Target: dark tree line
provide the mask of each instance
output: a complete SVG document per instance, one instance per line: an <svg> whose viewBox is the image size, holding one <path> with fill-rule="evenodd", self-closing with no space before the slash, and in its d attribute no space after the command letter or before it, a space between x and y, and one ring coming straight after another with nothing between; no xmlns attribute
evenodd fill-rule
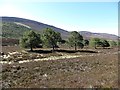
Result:
<svg viewBox="0 0 120 90"><path fill-rule="evenodd" d="M42 34L39 34L31 30L32 31L29 31L25 32L23 36L20 40L20 46L26 48L30 48L31 52L32 51L34 50L32 49L40 46L52 48L53 50L54 51L56 47L60 47L58 45L58 43L67 43L70 47L74 47L74 48L76 51L78 47L81 48L83 48L85 46L90 46L95 48L96 49L98 47L103 47L103 48L111 46L111 47L116 46L118 45L116 44L120 45L120 42L116 43L115 41L108 41L104 39L94 38L89 39L91 40L84 40L82 35L81 35L76 31L71 32L70 37L69 36L68 40L62 40L61 35L60 33L55 31L50 28L46 28L43 32Z"/></svg>
<svg viewBox="0 0 120 90"><path fill-rule="evenodd" d="M61 40L61 34L58 32L56 32L49 28L46 28L42 34L43 35L38 34L33 31L31 31L25 32L23 36L20 40L20 46L26 48L30 48L30 49L32 52L34 47L35 48L42 44L42 46L53 48L53 52L56 46L57 48L57 42L60 42Z"/></svg>

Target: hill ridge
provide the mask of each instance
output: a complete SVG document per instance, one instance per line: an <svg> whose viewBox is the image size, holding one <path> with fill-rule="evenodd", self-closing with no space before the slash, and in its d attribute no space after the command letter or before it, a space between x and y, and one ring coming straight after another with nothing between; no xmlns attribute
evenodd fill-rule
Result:
<svg viewBox="0 0 120 90"><path fill-rule="evenodd" d="M33 20L23 18L15 17L5 17L7 16L3 17L5 16L1 17L3 22L9 23L8 22L12 23L16 22L27 25L27 26L31 27L32 30L35 30L40 32L46 28L51 28L56 31L61 33L61 36L65 39L67 39L69 37L70 33L71 32L66 30L53 26L54 25L50 25L43 23ZM116 40L118 39L118 36L113 34L102 33L98 33L87 31L79 31L80 34L86 39L90 39L92 37L105 38L105 39Z"/></svg>

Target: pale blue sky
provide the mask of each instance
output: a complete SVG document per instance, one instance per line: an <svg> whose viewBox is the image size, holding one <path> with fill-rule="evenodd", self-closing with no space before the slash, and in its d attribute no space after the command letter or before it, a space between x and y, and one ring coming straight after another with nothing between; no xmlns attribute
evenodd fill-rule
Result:
<svg viewBox="0 0 120 90"><path fill-rule="evenodd" d="M97 32L114 34L118 35L118 3L116 2L16 2L0 1L0 12L1 10L0 16L9 16L25 18L34 20L51 25L64 29L70 31L86 31Z"/></svg>

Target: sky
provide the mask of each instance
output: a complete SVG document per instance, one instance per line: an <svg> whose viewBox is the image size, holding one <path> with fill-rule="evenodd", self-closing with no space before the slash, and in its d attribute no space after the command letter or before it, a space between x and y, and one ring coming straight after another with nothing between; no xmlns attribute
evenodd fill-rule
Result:
<svg viewBox="0 0 120 90"><path fill-rule="evenodd" d="M44 2L36 0L32 1L34 0L29 1L27 0L22 1L24 0L0 0L0 16L7 16L24 18L34 20L40 22L58 27L68 31L87 31L101 33L106 33L118 35L118 3L116 0L103 2L93 1L85 2L81 1L74 1L70 2L70 1L63 2L57 1L59 2L51 1L46 1Z"/></svg>

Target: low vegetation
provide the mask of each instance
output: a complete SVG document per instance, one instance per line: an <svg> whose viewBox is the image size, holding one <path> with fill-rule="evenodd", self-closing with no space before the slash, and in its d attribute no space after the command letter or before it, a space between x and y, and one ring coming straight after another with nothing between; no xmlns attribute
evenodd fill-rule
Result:
<svg viewBox="0 0 120 90"><path fill-rule="evenodd" d="M90 41L90 46L94 47L96 49L98 47L104 47L102 48L106 47L109 47L110 45L108 41L104 39L94 38L93 37Z"/></svg>
<svg viewBox="0 0 120 90"><path fill-rule="evenodd" d="M14 58L10 59L10 61L16 60L15 63L7 64L8 63L1 65L3 66L2 73L2 83L4 88L106 88L110 89L117 88L118 82L118 72L117 74L118 68L117 62L118 60L117 49L101 49L100 48L99 53L81 53L83 52L77 53L79 52L71 53L65 53L68 54L69 54L70 58L66 58L60 59L62 58L55 58L57 57L61 57L61 55L63 56L66 54L64 53L57 53L53 52L45 54L29 52L15 52L9 53L9 55ZM31 62L18 63L17 61L21 60L23 59L32 60ZM72 58L73 53L75 55L80 55L82 56ZM37 58L41 60L37 61L36 60ZM48 56L48 60L47 58Z"/></svg>

